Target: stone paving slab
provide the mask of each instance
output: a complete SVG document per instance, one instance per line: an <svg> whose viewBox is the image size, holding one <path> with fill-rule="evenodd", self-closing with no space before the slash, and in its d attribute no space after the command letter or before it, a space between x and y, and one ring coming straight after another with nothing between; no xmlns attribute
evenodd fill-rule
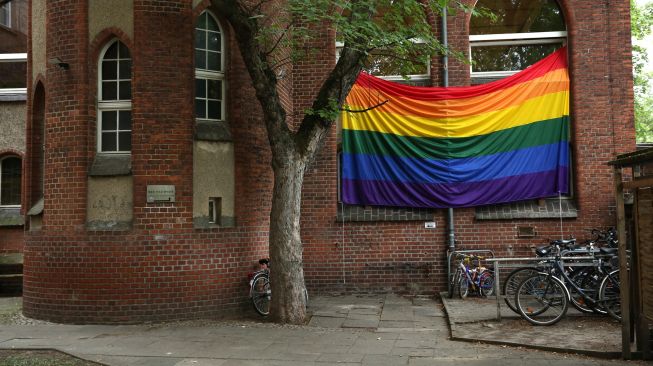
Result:
<svg viewBox="0 0 653 366"><path fill-rule="evenodd" d="M479 341L496 344L528 347L551 351L576 353L606 358L617 358L621 356L621 331L620 324L609 317L593 315L584 315L573 311L559 322L550 326L535 326L522 319L505 305L501 307L502 321L497 320L497 307L495 298L481 299L483 298L448 299L445 293L441 293L443 303L449 317L452 340Z"/></svg>
<svg viewBox="0 0 653 366"><path fill-rule="evenodd" d="M370 329L377 328L380 321L376 318L372 319L354 319L348 318L342 323L342 328L355 328Z"/></svg>

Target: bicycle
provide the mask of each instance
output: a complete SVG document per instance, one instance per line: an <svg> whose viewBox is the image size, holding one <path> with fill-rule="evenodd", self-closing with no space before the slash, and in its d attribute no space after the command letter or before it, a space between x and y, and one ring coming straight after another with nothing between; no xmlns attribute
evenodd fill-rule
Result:
<svg viewBox="0 0 653 366"><path fill-rule="evenodd" d="M532 324L537 325L551 325L557 323L566 313L570 301L575 304L567 286L571 286L575 293L581 296L585 304L591 309L597 308L600 304L609 305L613 308L607 312L617 319L617 301L619 291L618 270L608 273L601 283L598 291L599 295L598 300L594 299L589 292L577 285L570 277L565 269L562 261L560 247L556 245L555 259L546 261L547 270L528 277L519 284L515 296L516 307L521 316Z"/></svg>
<svg viewBox="0 0 653 366"><path fill-rule="evenodd" d="M270 277L270 268L269 259L265 258L259 260L259 264L263 267L261 270L255 272L251 275L250 286L250 293L249 295L252 300L255 311L262 316L266 316L269 315L270 309L271 294ZM306 304L308 304L308 293L306 288L304 286L303 290Z"/></svg>
<svg viewBox="0 0 653 366"><path fill-rule="evenodd" d="M457 256L460 260L458 263L457 268L452 278L452 283L449 285L453 292L457 291L460 298L466 298L471 291L485 297L493 295L494 286L494 275L493 271L481 265L481 260L486 258L485 257L473 255L457 254ZM472 267L474 261L478 262ZM454 297L453 293L449 296Z"/></svg>
<svg viewBox="0 0 653 366"><path fill-rule="evenodd" d="M567 262L564 268L570 280L579 287L583 289L586 295L590 295L594 300L598 302L598 291L601 281L612 269L612 263L616 256L617 249L612 248L610 239L603 241L604 245L610 245L608 248L594 246L603 238L616 238L611 231L600 231L592 228L592 233L595 238L589 241L585 242L583 246L578 246L575 239L551 241L549 245L538 247L534 253L539 257L547 257L553 255L556 245L562 249L561 256L567 257L576 255L585 256L589 255L595 257L594 264L587 266L579 267ZM515 294L518 286L526 279L538 273L547 271L547 261L540 261L534 266L517 268L511 271L503 282L502 292L504 296L504 300L510 309L519 314L514 302ZM608 312L599 304L593 307L588 305L583 296L576 291L574 286L569 285L570 299L573 306L581 312L605 314ZM559 278L564 281L564 277Z"/></svg>
<svg viewBox="0 0 653 366"><path fill-rule="evenodd" d="M590 231L593 237L592 241L598 244L602 244L602 246L606 246L612 248L617 248L619 243L618 238L618 233L614 227L611 227L606 230L595 229L591 229Z"/></svg>
<svg viewBox="0 0 653 366"><path fill-rule="evenodd" d="M249 295L252 301L254 308L260 316L265 316L269 315L270 308L271 292L269 276L269 259L260 259L259 264L265 268L253 273L250 282L250 291Z"/></svg>
<svg viewBox="0 0 653 366"><path fill-rule="evenodd" d="M546 271L546 261L541 261L532 267L523 267L517 268L511 271L503 282L502 293L504 297L504 301L511 310L518 314L520 314L514 302L516 291L519 285L526 279L541 272ZM576 240L572 238L567 240L553 240L547 245L538 247L534 250L537 257L549 257L557 244L567 250L575 250L576 246Z"/></svg>

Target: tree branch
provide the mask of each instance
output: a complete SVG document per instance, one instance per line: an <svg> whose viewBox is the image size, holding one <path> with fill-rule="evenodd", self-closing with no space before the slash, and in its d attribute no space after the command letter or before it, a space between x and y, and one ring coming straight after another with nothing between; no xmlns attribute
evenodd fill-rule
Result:
<svg viewBox="0 0 653 366"><path fill-rule="evenodd" d="M286 123L286 114L277 91L277 78L266 53L261 47L258 37L260 33L258 19L239 0L212 0L212 4L225 18L233 28L235 37L239 46L239 50L252 81L256 96L263 110L264 120L268 134L268 138L273 152L288 146L294 146L290 130Z"/></svg>
<svg viewBox="0 0 653 366"><path fill-rule="evenodd" d="M248 7L245 5L243 5L249 14L260 13L261 11L262 6L266 3L270 2L270 0L260 0L258 3L254 4L250 7Z"/></svg>
<svg viewBox="0 0 653 366"><path fill-rule="evenodd" d="M280 59L270 66L272 69L276 69L280 68L284 66L292 63L292 58L290 57L285 57L281 59Z"/></svg>
<svg viewBox="0 0 653 366"><path fill-rule="evenodd" d="M351 110L347 108L340 108L340 111L342 111L350 113L363 113L380 107L389 102L389 100L386 100L382 102L370 107L364 109L358 110Z"/></svg>
<svg viewBox="0 0 653 366"><path fill-rule="evenodd" d="M354 48L350 42L346 41L336 65L324 81L312 106L312 112L305 115L295 137L296 142L302 156L311 158L336 117L329 117L329 112L335 103L334 114L341 109L345 99L351 89L363 67L362 60L367 56L366 52ZM355 3L350 17L357 12L371 17L374 10L360 3ZM358 39L354 39L354 45L361 45L367 42L361 35ZM324 113L315 113L315 111L327 111Z"/></svg>
<svg viewBox="0 0 653 366"><path fill-rule="evenodd" d="M281 42L286 36L291 26L290 22L289 24L287 24L285 28L281 34L275 42L271 49L264 53L268 56L272 54L277 48Z"/></svg>

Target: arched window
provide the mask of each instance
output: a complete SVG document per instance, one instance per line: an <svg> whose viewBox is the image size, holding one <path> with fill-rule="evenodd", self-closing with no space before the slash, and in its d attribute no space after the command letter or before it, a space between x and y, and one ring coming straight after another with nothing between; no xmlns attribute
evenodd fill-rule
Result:
<svg viewBox="0 0 653 366"><path fill-rule="evenodd" d="M470 55L472 62L471 71L472 83L477 84L499 79L524 69L540 60L565 44L567 35L564 19L560 8L555 0L479 0L475 7L490 10L496 18L484 17L472 17L470 24Z"/></svg>
<svg viewBox="0 0 653 366"><path fill-rule="evenodd" d="M31 197L31 201L25 203L32 205L44 197L45 156L45 90L42 83L38 82L35 87L33 102L32 106L33 110L32 117L32 129L30 138L31 140L31 157L32 161L31 168L31 183L32 188Z"/></svg>
<svg viewBox="0 0 653 366"><path fill-rule="evenodd" d="M225 89L224 50L223 33L219 24L213 15L209 12L205 10L199 17L195 31L195 80L196 84L195 99L195 115L197 120L225 121Z"/></svg>
<svg viewBox="0 0 653 366"><path fill-rule="evenodd" d="M129 50L122 42L115 40L107 45L101 54L98 75L99 79L98 92L99 99L98 104L98 133L97 138L98 144L97 151L104 153L129 153L131 149L131 118L131 58Z"/></svg>
<svg viewBox="0 0 653 366"><path fill-rule="evenodd" d="M14 156L7 156L9 157L0 158L0 206L20 206L21 202L21 158Z"/></svg>

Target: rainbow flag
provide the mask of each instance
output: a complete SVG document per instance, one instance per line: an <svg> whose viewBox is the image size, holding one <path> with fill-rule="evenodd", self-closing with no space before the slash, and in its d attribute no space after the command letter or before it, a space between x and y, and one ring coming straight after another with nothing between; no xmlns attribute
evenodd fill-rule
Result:
<svg viewBox="0 0 653 366"><path fill-rule="evenodd" d="M347 111L342 113L341 193L343 202L349 204L413 207L468 207L556 196L568 193L570 153L569 140L569 81L565 48L561 48L536 64L512 76L492 83L468 87L433 88L408 86L361 74L346 99Z"/></svg>

